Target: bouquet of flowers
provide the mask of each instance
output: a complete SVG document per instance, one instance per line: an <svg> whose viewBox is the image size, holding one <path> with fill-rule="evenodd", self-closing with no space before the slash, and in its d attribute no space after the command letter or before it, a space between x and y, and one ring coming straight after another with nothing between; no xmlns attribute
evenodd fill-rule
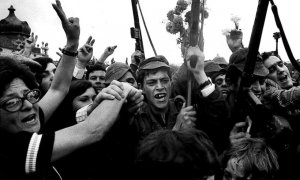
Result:
<svg viewBox="0 0 300 180"><path fill-rule="evenodd" d="M189 46L189 34L191 23L191 13L190 9L191 1L183 0L178 0L175 8L171 10L167 13L168 22L166 24L166 31L172 34L178 34L179 32L179 38L177 38L177 44L181 45L182 53L183 54L184 54L183 50L184 48ZM208 18L208 13L207 9L203 8L206 0L202 0L200 4L201 4L200 9L200 17L203 13L204 18Z"/></svg>
<svg viewBox="0 0 300 180"><path fill-rule="evenodd" d="M236 16L232 16L231 19L232 22L234 23L235 27L234 29L228 30L229 29L223 30L223 34L226 36L227 35L229 35L231 39L235 40L240 39L242 38L243 34L240 28L239 27L239 23L241 19L240 17Z"/></svg>

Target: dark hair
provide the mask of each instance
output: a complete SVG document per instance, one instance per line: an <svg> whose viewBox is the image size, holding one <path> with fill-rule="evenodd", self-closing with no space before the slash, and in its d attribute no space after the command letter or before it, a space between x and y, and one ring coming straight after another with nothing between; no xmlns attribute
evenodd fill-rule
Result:
<svg viewBox="0 0 300 180"><path fill-rule="evenodd" d="M47 131L54 131L67 127L71 126L75 124L76 124L76 111L73 111L73 108L72 103L75 98L80 95L84 93L88 88L92 88L92 83L87 80L73 80L71 83L69 91L65 98L61 103L51 118L51 121L48 122L47 127Z"/></svg>
<svg viewBox="0 0 300 180"><path fill-rule="evenodd" d="M24 81L24 82L29 89L33 89L38 87L38 85L33 74L30 70L29 67L22 64L11 58L7 57L1 57L0 55L0 85L1 83L0 90L0 96L3 96L4 91L8 88L9 84L16 78L19 78Z"/></svg>
<svg viewBox="0 0 300 180"><path fill-rule="evenodd" d="M264 52L261 54L263 62L271 56L275 56L279 58L281 60L282 60L280 56L278 55L276 55L275 51L270 51L268 52Z"/></svg>
<svg viewBox="0 0 300 180"><path fill-rule="evenodd" d="M87 67L86 78L87 79L89 79L89 74L95 71L99 71L98 70L106 72L106 66L105 64L101 62L98 62L94 64Z"/></svg>
<svg viewBox="0 0 300 180"><path fill-rule="evenodd" d="M180 131L164 130L159 130L148 135L142 142L138 152L136 163L137 172L142 174L145 179L168 179L172 180L183 179L192 179L192 177L205 177L203 176L218 174L220 169L220 165L218 160L217 155L212 143L204 132L197 130Z"/></svg>
<svg viewBox="0 0 300 180"><path fill-rule="evenodd" d="M237 158L237 162L241 163L244 169L244 174L247 176L252 173L253 179L261 179L263 176L263 179L270 180L275 178L274 176L278 173L279 167L277 156L274 150L271 149L262 139L256 138L246 138L233 144L224 154L222 160L222 164L223 168L226 168L228 161L233 158Z"/></svg>
<svg viewBox="0 0 300 180"><path fill-rule="evenodd" d="M51 58L47 57L40 57L32 59L37 62L41 65L41 68L36 70L36 76L35 74L36 79L39 84L42 82L43 76L44 75L42 75L45 70L46 70L47 66L49 63L53 63L54 65L54 61Z"/></svg>
<svg viewBox="0 0 300 180"><path fill-rule="evenodd" d="M168 75L171 80L172 74L170 68L166 67L162 66L164 67L161 67L153 69L142 69L137 72L137 82L142 86L143 86L144 78L150 74L154 74L158 72L158 71L162 71L167 72Z"/></svg>
<svg viewBox="0 0 300 180"><path fill-rule="evenodd" d="M39 58L34 58L33 60L39 63L42 67L42 69L40 70L44 71L45 71L45 70L47 67L48 63L54 63L53 59L52 59L48 57L37 57Z"/></svg>
<svg viewBox="0 0 300 180"><path fill-rule="evenodd" d="M92 88L93 87L91 82L87 80L73 80L71 83L69 91L63 102L67 101L66 102L69 104L67 105L71 105L73 100L74 100L74 98L84 93L88 88Z"/></svg>

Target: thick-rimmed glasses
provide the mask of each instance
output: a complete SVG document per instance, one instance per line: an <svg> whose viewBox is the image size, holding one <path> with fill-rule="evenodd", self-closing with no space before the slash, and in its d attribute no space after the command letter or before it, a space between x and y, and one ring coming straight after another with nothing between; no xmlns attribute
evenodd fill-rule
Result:
<svg viewBox="0 0 300 180"><path fill-rule="evenodd" d="M34 104L38 102L40 100L41 94L40 90L36 89L35 89L25 92L22 98L18 97L15 97L7 100L2 103L1 102L0 108L1 108L9 112L14 112L19 111L22 107L25 99L29 101L30 103Z"/></svg>

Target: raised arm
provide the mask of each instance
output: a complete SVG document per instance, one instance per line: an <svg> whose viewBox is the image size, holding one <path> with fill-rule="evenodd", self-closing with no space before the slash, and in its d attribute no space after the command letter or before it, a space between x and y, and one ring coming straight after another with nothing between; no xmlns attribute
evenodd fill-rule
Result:
<svg viewBox="0 0 300 180"><path fill-rule="evenodd" d="M115 46L110 46L106 48L101 56L98 61L102 62L103 63L104 63L108 56L109 56L115 52L113 51L117 48L116 44Z"/></svg>
<svg viewBox="0 0 300 180"><path fill-rule="evenodd" d="M56 4L52 4L53 7L61 20L62 26L65 32L67 40L67 44L62 51L63 54L60 62L58 66L52 83L51 84L50 88L45 95L41 100L39 104L43 111L45 116L45 121L47 121L51 116L56 109L69 91L69 87L70 85L75 64L75 58L77 54L77 47L78 49L80 31L79 20L78 18L74 18L72 17L67 19L67 18L62 8L60 1L56 0Z"/></svg>
<svg viewBox="0 0 300 180"><path fill-rule="evenodd" d="M80 48L79 47L78 54L76 64L73 73L73 77L77 79L83 79L85 72L87 66L93 55L93 45L95 41L95 39L92 39L92 35L91 37L90 35L86 43Z"/></svg>

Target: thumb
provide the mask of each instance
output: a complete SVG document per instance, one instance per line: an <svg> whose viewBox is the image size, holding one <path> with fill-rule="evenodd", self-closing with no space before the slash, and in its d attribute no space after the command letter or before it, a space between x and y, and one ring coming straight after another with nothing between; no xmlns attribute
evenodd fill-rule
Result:
<svg viewBox="0 0 300 180"><path fill-rule="evenodd" d="M186 103L184 102L181 109L184 109L186 107Z"/></svg>

